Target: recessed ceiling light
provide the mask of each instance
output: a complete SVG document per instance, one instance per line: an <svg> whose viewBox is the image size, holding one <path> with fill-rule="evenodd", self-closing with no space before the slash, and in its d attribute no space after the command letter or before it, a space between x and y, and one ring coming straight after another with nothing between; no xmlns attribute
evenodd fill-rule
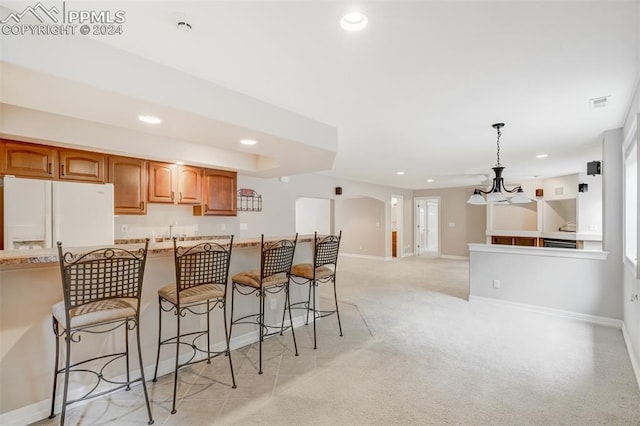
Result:
<svg viewBox="0 0 640 426"><path fill-rule="evenodd" d="M350 31L357 31L361 30L365 28L368 22L367 17L363 14L359 12L352 12L344 15L340 22L341 27L345 30Z"/></svg>
<svg viewBox="0 0 640 426"><path fill-rule="evenodd" d="M240 142L241 144L250 146L251 145L256 145L257 143L257 141L250 139L242 139Z"/></svg>
<svg viewBox="0 0 640 426"><path fill-rule="evenodd" d="M549 157L548 156L548 154L540 154L536 155L536 158L540 159L545 158Z"/></svg>
<svg viewBox="0 0 640 426"><path fill-rule="evenodd" d="M403 175L406 173L403 171L397 171L396 174L399 175Z"/></svg>
<svg viewBox="0 0 640 426"><path fill-rule="evenodd" d="M184 161L176 161L175 164L178 165L183 165L185 164Z"/></svg>
<svg viewBox="0 0 640 426"><path fill-rule="evenodd" d="M162 121L159 117L148 115L141 115L137 118L142 122L150 124L158 124L162 123Z"/></svg>
<svg viewBox="0 0 640 426"><path fill-rule="evenodd" d="M427 182L430 183L434 182L434 179L427 179Z"/></svg>

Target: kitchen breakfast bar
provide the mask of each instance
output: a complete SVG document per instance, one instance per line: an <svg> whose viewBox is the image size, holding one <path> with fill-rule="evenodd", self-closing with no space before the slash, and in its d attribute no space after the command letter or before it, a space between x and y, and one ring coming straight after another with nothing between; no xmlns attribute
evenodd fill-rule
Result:
<svg viewBox="0 0 640 426"><path fill-rule="evenodd" d="M0 374L2 378L0 393L0 424L22 423L21 419L45 418L49 415L55 346L55 338L52 330L51 307L63 299L61 278L57 249L0 251ZM147 381L153 377L158 335L158 288L175 281L173 242L162 242L149 245L143 285L140 319L142 352ZM245 270L260 268L260 238L234 240L229 276ZM234 328L231 343L232 350L258 341L258 327L241 324ZM293 263L310 263L313 258L313 235L298 236ZM122 341L120 337L111 335L82 336L88 344L78 348L75 353L84 356L84 346L112 349ZM265 318L273 323L281 322L284 296L277 295L266 307ZM235 301L237 315L248 315L257 311L257 301L247 297ZM163 375L173 371L175 353L164 351L161 355L158 374ZM212 331L212 347L223 347L225 338L223 328L213 326ZM307 289L301 286L291 286L292 304L307 299ZM294 310L293 326L304 324L305 311ZM71 248L63 247L66 252L89 252L93 247ZM116 245L117 248L134 249L143 247L144 243ZM178 246L191 246L205 241L179 241ZM222 321L222 310L212 316L212 324ZM174 332L172 325L163 328L163 336ZM265 237L265 241L276 241L284 237ZM135 360L131 363L133 375L138 367ZM186 321L204 321L200 318L187 317ZM74 382L70 389L87 384ZM284 339L292 339L286 333ZM225 374L220 380L228 380Z"/></svg>

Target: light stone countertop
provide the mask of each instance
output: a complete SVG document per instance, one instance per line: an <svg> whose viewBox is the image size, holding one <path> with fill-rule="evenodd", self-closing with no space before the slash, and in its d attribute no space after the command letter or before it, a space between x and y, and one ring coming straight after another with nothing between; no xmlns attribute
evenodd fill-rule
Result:
<svg viewBox="0 0 640 426"><path fill-rule="evenodd" d="M46 249L16 250L10 250L0 251L0 268L4 266L12 266L38 264L58 263L58 252L57 248L48 248ZM149 243L148 255L152 256L157 255L167 255L173 253L173 241L166 241L161 243ZM234 239L233 248L246 248L259 247L261 242L261 238L247 238L245 239ZM225 239L203 240L195 240L179 241L177 246L193 246L205 242L216 242L222 244L228 243L229 238ZM95 249L107 247L106 246L70 247L63 246L64 253L69 251L73 253L88 252ZM144 238L141 243L131 244L117 244L110 247L132 250L143 247ZM298 235L297 243L306 242L313 242L314 235ZM265 242L293 238L293 236L280 237L276 236L265 237Z"/></svg>

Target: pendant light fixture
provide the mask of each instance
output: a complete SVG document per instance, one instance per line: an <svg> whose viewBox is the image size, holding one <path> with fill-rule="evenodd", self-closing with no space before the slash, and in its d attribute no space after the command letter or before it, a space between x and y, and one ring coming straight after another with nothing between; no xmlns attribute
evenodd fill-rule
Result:
<svg viewBox="0 0 640 426"><path fill-rule="evenodd" d="M515 204L528 203L533 200L526 196L521 186L519 185L511 189L507 189L504 184L504 180L502 174L504 167L500 162L500 145L501 129L506 124L502 123L496 123L491 126L497 130L497 163L492 169L495 175L491 189L487 191L476 188L467 203L477 205L484 205L488 202L499 203L504 203L509 202ZM514 194L509 200L505 195L504 192ZM485 201L483 194L487 196Z"/></svg>

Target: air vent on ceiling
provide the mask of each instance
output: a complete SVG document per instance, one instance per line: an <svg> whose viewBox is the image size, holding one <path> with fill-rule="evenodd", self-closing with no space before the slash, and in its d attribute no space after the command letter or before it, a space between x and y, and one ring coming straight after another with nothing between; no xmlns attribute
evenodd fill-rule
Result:
<svg viewBox="0 0 640 426"><path fill-rule="evenodd" d="M609 101L610 96L601 96L603 97L594 98L589 100L590 104L592 108L602 108L606 107Z"/></svg>

